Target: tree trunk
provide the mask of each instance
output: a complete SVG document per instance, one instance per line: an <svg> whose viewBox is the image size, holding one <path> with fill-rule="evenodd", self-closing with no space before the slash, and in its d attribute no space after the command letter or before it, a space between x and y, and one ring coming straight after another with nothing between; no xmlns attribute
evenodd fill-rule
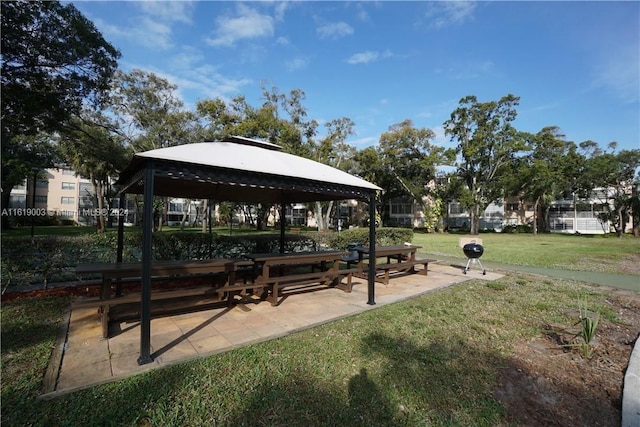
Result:
<svg viewBox="0 0 640 427"><path fill-rule="evenodd" d="M104 232L105 228L104 223L103 211L104 207L104 200L102 196L103 190L101 183L93 177L90 178L92 182L94 191L94 195L96 199L98 211L97 210L96 220L97 224L96 225L98 233Z"/></svg>
<svg viewBox="0 0 640 427"><path fill-rule="evenodd" d="M181 221L180 227L180 231L184 231L184 225L186 221L188 215L190 211L191 201L191 199L187 199L186 208L187 209L183 208L183 215Z"/></svg>
<svg viewBox="0 0 640 427"><path fill-rule="evenodd" d="M540 198L538 197L535 202L534 204L533 215L533 235L536 236L538 231L538 216L539 202Z"/></svg>
<svg viewBox="0 0 640 427"><path fill-rule="evenodd" d="M330 219L331 214L333 207L334 202L330 200L326 211L324 211L322 202L316 202L315 207L315 214L318 227L318 230L324 230L329 229Z"/></svg>
<svg viewBox="0 0 640 427"><path fill-rule="evenodd" d="M164 197L160 199L162 201L161 210L159 214L157 231L162 231L165 220L168 216L168 197Z"/></svg>
<svg viewBox="0 0 640 427"><path fill-rule="evenodd" d="M470 219L470 234L473 235L478 235L479 233L479 216L480 206L477 202L472 208L470 214L471 212Z"/></svg>
<svg viewBox="0 0 640 427"><path fill-rule="evenodd" d="M619 208L617 209L618 219L617 234L620 239L624 234L624 233L626 225L625 217L624 215L625 213L623 208Z"/></svg>
<svg viewBox="0 0 640 427"><path fill-rule="evenodd" d="M322 214L322 210L320 202L316 202L315 205L314 209L314 213L316 220L316 224L319 232L325 228L324 220Z"/></svg>
<svg viewBox="0 0 640 427"><path fill-rule="evenodd" d="M204 199L202 206L202 233L207 233L208 229L207 230L207 225L209 220L208 205L208 199Z"/></svg>

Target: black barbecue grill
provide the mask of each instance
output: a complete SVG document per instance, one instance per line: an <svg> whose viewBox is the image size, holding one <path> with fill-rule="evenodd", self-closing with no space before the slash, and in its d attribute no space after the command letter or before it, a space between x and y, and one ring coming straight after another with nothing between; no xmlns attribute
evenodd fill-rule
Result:
<svg viewBox="0 0 640 427"><path fill-rule="evenodd" d="M484 249L482 245L475 243L468 243L463 246L463 253L467 256L468 260L466 266L464 270L464 274L466 274L472 264L479 264L480 268L482 269L483 275L486 275L486 271L482 265L479 258L483 255Z"/></svg>

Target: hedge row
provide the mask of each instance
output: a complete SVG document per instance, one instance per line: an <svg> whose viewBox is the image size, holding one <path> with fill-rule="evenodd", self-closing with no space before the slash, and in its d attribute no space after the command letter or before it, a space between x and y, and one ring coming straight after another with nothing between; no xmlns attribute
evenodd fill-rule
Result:
<svg viewBox="0 0 640 427"><path fill-rule="evenodd" d="M51 283L75 281L79 279L75 273L75 266L82 263L109 263L116 262L117 236L114 232L80 236L57 236L9 237L3 238L1 272L2 288L32 285L46 285ZM159 261L170 260L195 260L215 258L238 258L247 253L278 253L280 248L279 234L263 234L234 236L230 237L189 232L191 233L153 233L152 243L154 259ZM353 229L342 232L287 234L285 241L285 251L292 252L335 249L345 251L349 243L354 242L369 245L369 229ZM123 262L135 262L141 260L142 250L142 233L136 232L124 233ZM377 232L377 244L399 244L412 240L413 231L409 229L391 228L379 228Z"/></svg>

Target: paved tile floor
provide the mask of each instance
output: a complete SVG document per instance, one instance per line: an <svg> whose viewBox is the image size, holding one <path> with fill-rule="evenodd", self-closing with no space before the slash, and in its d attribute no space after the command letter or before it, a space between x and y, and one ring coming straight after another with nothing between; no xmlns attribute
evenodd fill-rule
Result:
<svg viewBox="0 0 640 427"><path fill-rule="evenodd" d="M503 276L488 271L485 277L477 270L472 270L465 276L460 268L431 263L427 276L421 274L407 275L391 279L388 286L376 283L375 296L376 305L367 305L367 283L361 279L354 279L353 292L346 293L338 289L320 289L286 295L276 308L267 302L239 304L232 308L224 307L206 307L201 310L182 314L153 318L151 322L151 347L153 362L141 366L137 362L140 349L140 330L138 320L111 324L109 339L101 338L101 325L95 308L73 310L70 314L68 328L59 341L62 345L62 359L54 376L57 380L52 395L60 394L98 384L108 382L170 364L210 355L289 334L310 327L335 320L459 283L474 278L493 280Z"/></svg>

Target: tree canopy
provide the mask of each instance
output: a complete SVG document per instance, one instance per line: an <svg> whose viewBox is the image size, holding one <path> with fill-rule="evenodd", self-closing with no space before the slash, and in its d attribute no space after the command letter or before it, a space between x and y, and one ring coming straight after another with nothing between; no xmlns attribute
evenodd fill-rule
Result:
<svg viewBox="0 0 640 427"><path fill-rule="evenodd" d="M99 101L109 87L109 80L116 68L120 53L102 37L91 21L87 20L72 4L62 4L57 1L20 1L0 2L2 41L2 141L7 141L16 135L23 134L27 135L56 130L74 114L79 113L83 103L89 100Z"/></svg>
<svg viewBox="0 0 640 427"><path fill-rule="evenodd" d="M478 234L480 213L492 202L497 200L505 194L499 178L514 155L525 148L525 143L521 135L512 124L517 115L516 109L520 98L510 94L497 101L479 102L475 96L468 96L460 100L459 107L451 114L451 118L445 122L445 133L458 143L457 150L458 157L457 174L464 180L468 194L461 201L470 210L471 234Z"/></svg>
<svg viewBox="0 0 640 427"><path fill-rule="evenodd" d="M49 143L50 135L60 130L72 116L79 113L84 104L100 104L109 86L109 80L116 68L120 54L72 4L62 4L57 1L20 1L0 2L1 20L1 109L2 207L7 206L12 188L30 175L32 169L42 169L53 166L53 149ZM6 217L3 217L3 228L7 226Z"/></svg>

